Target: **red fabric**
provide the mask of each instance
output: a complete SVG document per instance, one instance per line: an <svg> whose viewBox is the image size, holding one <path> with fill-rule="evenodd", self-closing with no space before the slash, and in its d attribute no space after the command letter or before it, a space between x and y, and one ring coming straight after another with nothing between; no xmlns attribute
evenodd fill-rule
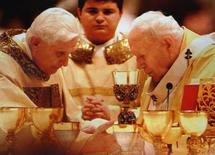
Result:
<svg viewBox="0 0 215 155"><path fill-rule="evenodd" d="M194 84L190 85L185 85L184 88L183 98L182 99L181 110L195 110L197 105L197 101L198 95L199 85L195 84L197 85L193 85Z"/></svg>

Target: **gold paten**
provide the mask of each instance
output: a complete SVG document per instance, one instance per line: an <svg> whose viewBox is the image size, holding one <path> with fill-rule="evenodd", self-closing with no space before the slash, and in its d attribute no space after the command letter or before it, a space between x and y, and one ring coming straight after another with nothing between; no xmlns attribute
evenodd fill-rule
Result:
<svg viewBox="0 0 215 155"><path fill-rule="evenodd" d="M128 41L128 39L123 39L116 42L106 47L105 46L105 50L104 52L106 60L108 64L119 64L123 63L132 57L134 55L131 52Z"/></svg>

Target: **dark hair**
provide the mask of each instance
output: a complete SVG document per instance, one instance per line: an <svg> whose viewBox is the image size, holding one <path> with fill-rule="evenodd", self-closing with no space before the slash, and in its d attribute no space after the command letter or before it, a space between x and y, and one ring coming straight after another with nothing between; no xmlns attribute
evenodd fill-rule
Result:
<svg viewBox="0 0 215 155"><path fill-rule="evenodd" d="M111 1L117 4L117 8L118 7L120 11L122 11L123 3L124 0L94 0L99 2L100 1ZM78 7L82 10L83 9L84 5L87 0L78 0Z"/></svg>

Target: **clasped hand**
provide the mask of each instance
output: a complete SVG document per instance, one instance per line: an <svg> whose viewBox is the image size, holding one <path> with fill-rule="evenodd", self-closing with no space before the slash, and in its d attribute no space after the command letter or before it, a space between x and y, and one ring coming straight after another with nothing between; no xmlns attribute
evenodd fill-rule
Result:
<svg viewBox="0 0 215 155"><path fill-rule="evenodd" d="M100 118L108 120L110 120L110 112L107 105L105 105L104 101L101 97L95 96L88 96L84 101L84 105L82 109L82 118L85 120L92 120L96 118Z"/></svg>

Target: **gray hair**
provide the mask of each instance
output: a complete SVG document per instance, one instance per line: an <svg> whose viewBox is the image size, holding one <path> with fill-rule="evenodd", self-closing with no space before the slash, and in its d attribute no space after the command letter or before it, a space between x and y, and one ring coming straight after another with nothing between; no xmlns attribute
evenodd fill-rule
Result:
<svg viewBox="0 0 215 155"><path fill-rule="evenodd" d="M159 38L166 35L170 35L176 40L177 40L182 37L183 33L182 29L176 21L172 16L166 16L161 13L162 12L156 11L148 11L135 19L132 24L132 29L138 29L142 32L147 32L149 33L151 37L160 39Z"/></svg>
<svg viewBox="0 0 215 155"><path fill-rule="evenodd" d="M36 17L30 27L27 31L26 36L28 42L32 36L36 36L38 37L49 44L59 40L66 41L70 40L77 36L78 36L79 31L78 26L79 28L78 21L72 14L65 10L61 8L51 8L44 11Z"/></svg>

